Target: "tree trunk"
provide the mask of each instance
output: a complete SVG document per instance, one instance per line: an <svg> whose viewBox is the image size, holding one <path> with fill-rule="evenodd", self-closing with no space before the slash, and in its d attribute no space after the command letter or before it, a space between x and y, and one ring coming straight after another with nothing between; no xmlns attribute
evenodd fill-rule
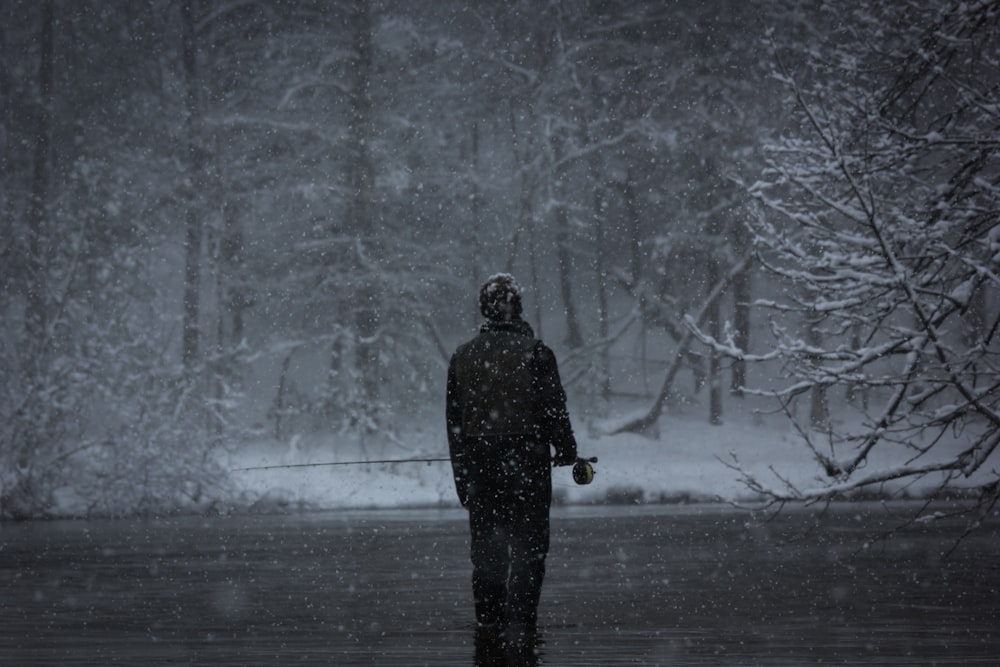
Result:
<svg viewBox="0 0 1000 667"><path fill-rule="evenodd" d="M636 305L640 313L646 313L645 295L640 278L644 268L641 232L641 221L631 169L629 169L621 189L626 213L626 219L625 224L628 231L629 247L629 283L628 287L636 297ZM648 326L646 316L641 316L640 321L639 343L641 379L644 393L650 394L647 358L648 350L647 342L648 336Z"/></svg>
<svg viewBox="0 0 1000 667"><path fill-rule="evenodd" d="M600 176L596 157L591 159L590 166L591 183L594 188L593 210L594 245L595 261L594 265L595 275L595 284L597 300L598 336L599 340L607 340L609 333L609 310L607 282L607 269L609 262L607 255L606 224L604 194L603 188L598 185ZM609 346L602 346L599 359L599 395L606 400L611 396Z"/></svg>
<svg viewBox="0 0 1000 667"><path fill-rule="evenodd" d="M810 425L816 429L826 429L829 425L829 412L825 385L815 384L812 388L810 394ZM807 318L806 324L806 342L813 348L821 348L823 341L819 328L820 320L818 316L814 314Z"/></svg>
<svg viewBox="0 0 1000 667"><path fill-rule="evenodd" d="M224 381L238 388L242 380L237 361L238 351L243 342L245 334L245 314L251 304L247 288L244 248L244 238L240 217L241 212L237 203L229 201L223 204L221 237L219 241L219 255L216 267L219 278L218 294L219 304L219 358L224 367L219 369L218 383Z"/></svg>
<svg viewBox="0 0 1000 667"><path fill-rule="evenodd" d="M721 370L720 354L712 348L709 352L708 385L709 389L709 423L713 425L720 425L722 421ZM710 335L716 340L720 340L722 332L721 319L721 297L713 301L708 307L707 327ZM715 256L708 256L707 261L707 284L714 285L718 283L720 272L718 260Z"/></svg>
<svg viewBox="0 0 1000 667"><path fill-rule="evenodd" d="M195 20L192 0L186 0L180 5L182 25L182 68L186 87L184 104L185 112L185 126L187 183L185 187L186 207L184 251L185 255L182 342L182 360L185 370L190 374L198 360L200 331L200 277L202 242L202 225L198 203L197 191L200 179L201 162L198 145L199 119L195 30Z"/></svg>
<svg viewBox="0 0 1000 667"><path fill-rule="evenodd" d="M734 344L741 350L748 351L750 336L751 317L752 279L750 265L745 269L735 276L732 284L734 301L733 310ZM734 397L743 397L747 381L746 368L746 362L740 359L732 361L730 392ZM741 239L740 245L746 242Z"/></svg>
<svg viewBox="0 0 1000 667"><path fill-rule="evenodd" d="M26 342L19 360L24 377L24 384L37 390L46 389L48 368L44 357L48 342L46 332L48 325L44 253L49 222L48 202L50 195L53 76L54 59L53 50L54 13L52 0L45 0L41 12L38 81L39 95L36 101L37 111L35 129L30 197L26 213L25 304L24 330ZM6 512L16 515L22 506L27 515L34 511L40 501L35 496L35 479L40 473L33 468L47 442L44 433L54 426L39 416L43 410L14 413L19 423L14 432L21 436L12 441L0 442L0 448L11 446L14 454L11 463L15 481L6 488L0 488L0 505ZM29 403L26 396L22 404Z"/></svg>
<svg viewBox="0 0 1000 667"><path fill-rule="evenodd" d="M846 383L845 398L849 403L860 406L862 410L867 411L869 406L868 401L868 389L861 383L851 381ZM858 324L854 324L851 335L851 349L855 351L860 351L862 344L861 337L861 326Z"/></svg>
<svg viewBox="0 0 1000 667"><path fill-rule="evenodd" d="M573 289L573 275L571 254L569 250L569 222L568 213L565 205L560 202L555 211L557 235L557 260L559 276L560 291L563 302L567 331L565 344L572 350L583 346L583 338L574 300Z"/></svg>
<svg viewBox="0 0 1000 667"><path fill-rule="evenodd" d="M531 289L535 311L536 335L540 338L544 338L542 312L540 293L540 282L538 266L537 245L537 228L534 222L534 218L529 215L528 220L529 227L528 230L529 236L528 240L529 252L529 269Z"/></svg>
<svg viewBox="0 0 1000 667"><path fill-rule="evenodd" d="M352 10L352 25L354 56L351 69L352 83L350 102L350 145L349 180L351 195L350 220L359 241L357 262L360 284L355 301L358 305L355 314L357 341L355 358L365 399L369 403L379 395L380 382L379 357L376 338L380 322L379 315L380 294L377 267L373 265L379 260L380 250L376 231L374 205L374 164L371 153L371 146L374 135L373 120L373 106L370 90L374 65L370 14L367 0L355 0Z"/></svg>
<svg viewBox="0 0 1000 667"><path fill-rule="evenodd" d="M557 267L560 289L566 321L566 344L571 350L583 346L583 338L573 295L573 279L572 256L569 249L570 239L570 230L569 215L565 202L565 184L568 170L563 162L562 140L557 136L552 139L553 157L557 166L555 170L555 181L552 185L556 202L555 211L555 223Z"/></svg>
<svg viewBox="0 0 1000 667"><path fill-rule="evenodd" d="M483 198L478 178L480 166L479 155L479 125L478 121L473 121L470 140L471 146L470 154L471 170L474 176L471 182L471 223L466 227L469 234L469 242L473 249L471 256L471 270L472 288L475 294L488 276L483 275L482 265L485 260L483 246L483 225L480 219ZM481 315L478 304L478 299L473 299L474 311L473 321L478 322Z"/></svg>
<svg viewBox="0 0 1000 667"><path fill-rule="evenodd" d="M38 83L37 118L34 141L34 153L30 199L27 218L28 233L26 291L26 308L25 327L29 345L34 346L44 341L47 322L44 270L44 240L48 218L48 206L51 166L49 160L51 147L53 80L53 35L54 13L53 0L44 0L41 15Z"/></svg>

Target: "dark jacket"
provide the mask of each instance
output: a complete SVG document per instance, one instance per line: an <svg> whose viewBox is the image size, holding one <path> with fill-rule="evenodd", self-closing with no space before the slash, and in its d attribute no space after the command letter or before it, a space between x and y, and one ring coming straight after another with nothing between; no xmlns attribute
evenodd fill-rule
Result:
<svg viewBox="0 0 1000 667"><path fill-rule="evenodd" d="M475 338L459 347L450 361L447 381L446 416L449 444L458 495L463 505L467 504L469 459L482 443L494 448L515 447L522 443L554 448L556 464L572 464L576 458L576 444L566 407L566 396L560 380L556 359L550 348L534 337L531 327L522 319L506 321L487 321Z"/></svg>

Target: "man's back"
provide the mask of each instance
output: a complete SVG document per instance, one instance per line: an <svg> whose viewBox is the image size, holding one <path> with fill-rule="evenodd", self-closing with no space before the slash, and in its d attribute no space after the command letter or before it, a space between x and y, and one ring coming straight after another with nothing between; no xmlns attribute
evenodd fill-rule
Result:
<svg viewBox="0 0 1000 667"><path fill-rule="evenodd" d="M452 398L461 406L458 425L465 436L478 437L513 435L534 435L536 430L535 414L534 359L537 342L526 322L492 322L485 326L478 336L459 348L454 355L455 394Z"/></svg>

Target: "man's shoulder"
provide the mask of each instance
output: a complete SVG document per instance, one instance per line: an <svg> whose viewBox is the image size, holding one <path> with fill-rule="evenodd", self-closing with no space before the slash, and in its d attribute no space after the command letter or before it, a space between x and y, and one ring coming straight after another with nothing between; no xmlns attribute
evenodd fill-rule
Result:
<svg viewBox="0 0 1000 667"><path fill-rule="evenodd" d="M535 356L546 361L555 359L555 352L545 343L539 339L534 339L534 350Z"/></svg>
<svg viewBox="0 0 1000 667"><path fill-rule="evenodd" d="M474 343L475 339L474 338L459 345L452 354L450 362L454 364L456 360L468 354L469 350L473 343Z"/></svg>
<svg viewBox="0 0 1000 667"><path fill-rule="evenodd" d="M513 351L524 352L539 348L548 350L547 346L540 340L519 331L512 331L508 329L490 329L484 328L477 335L458 346L452 356L452 361L458 358L481 355L485 353L501 351Z"/></svg>
<svg viewBox="0 0 1000 667"><path fill-rule="evenodd" d="M477 335L458 345L451 357L451 362L453 363L458 359L469 356L476 353L477 349L481 347L483 343L483 332L479 332Z"/></svg>

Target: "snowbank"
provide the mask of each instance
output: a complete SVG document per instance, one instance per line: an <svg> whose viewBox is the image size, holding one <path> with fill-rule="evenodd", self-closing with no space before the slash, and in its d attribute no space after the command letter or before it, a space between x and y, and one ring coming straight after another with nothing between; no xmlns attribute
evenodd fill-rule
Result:
<svg viewBox="0 0 1000 667"><path fill-rule="evenodd" d="M666 415L660 419L658 435L604 435L611 425L594 421L583 426L575 419L580 455L598 457L595 481L587 486L574 485L569 468L556 468L553 481L556 503L729 501L742 502L754 499L740 480L739 474L728 465L736 456L743 469L776 486L781 485L773 470L780 472L783 478L803 487L814 486L821 472L786 420L779 416L766 417L749 412L732 412L721 426L710 426L703 417L692 415ZM232 474L243 503L261 511L311 509L449 506L457 504L448 462L432 463L390 463L238 470ZM258 443L243 450L229 462L231 468L337 462L354 460L447 458L443 424L438 428L426 425L409 435L399 434L400 441L373 451L335 441L334 437L295 438L284 444ZM869 462L869 469L896 463L884 456ZM926 491L934 481L928 478L921 483ZM913 486L909 492L917 496L922 488Z"/></svg>

